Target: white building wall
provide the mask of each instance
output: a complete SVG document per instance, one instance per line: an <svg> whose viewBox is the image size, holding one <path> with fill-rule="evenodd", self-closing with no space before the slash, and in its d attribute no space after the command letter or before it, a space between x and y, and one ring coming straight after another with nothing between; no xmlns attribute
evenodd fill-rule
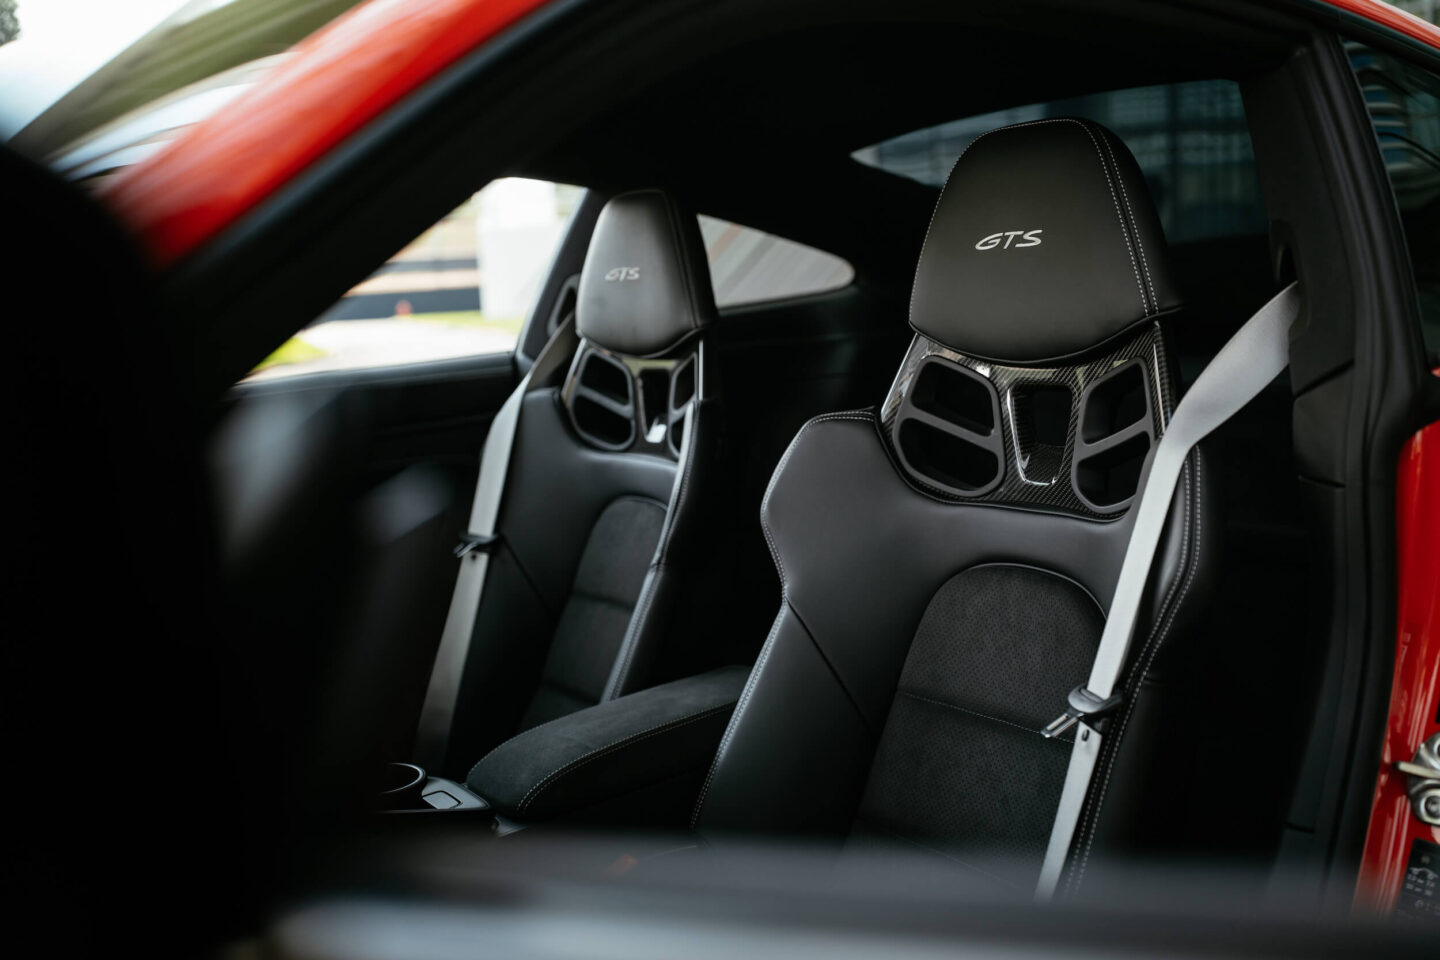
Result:
<svg viewBox="0 0 1440 960"><path fill-rule="evenodd" d="M522 318L531 308L539 285L559 244L566 220L559 212L556 184L540 181L509 178L493 182L477 196L477 249L481 279L481 309L488 319Z"/></svg>

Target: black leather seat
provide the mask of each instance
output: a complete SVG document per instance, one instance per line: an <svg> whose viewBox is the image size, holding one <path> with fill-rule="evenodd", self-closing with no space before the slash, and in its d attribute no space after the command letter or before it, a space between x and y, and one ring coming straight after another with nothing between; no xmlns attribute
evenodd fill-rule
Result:
<svg viewBox="0 0 1440 960"><path fill-rule="evenodd" d="M574 323L580 340L562 381L532 390L524 397L497 524L503 546L492 559L462 680L445 767L461 773L488 749L519 731L649 685L655 649L660 644L698 534L704 465L711 454L716 402L705 378L703 334L716 315L707 263L695 216L666 193L647 189L614 197L598 218L582 273Z"/></svg>
<svg viewBox="0 0 1440 960"><path fill-rule="evenodd" d="M1073 734L1049 741L1039 733L1088 675L1131 529L1133 501L1145 456L1163 431L1175 399L1169 344L1158 320L1177 310L1161 229L1134 158L1112 133L1088 121L1057 119L1003 128L978 138L957 163L941 193L916 272L909 319L917 335L881 407L830 414L806 423L781 459L762 504L762 521L784 589L781 607L711 768L693 820L700 831L805 834L888 841L935 852L988 878L1027 888L1037 879L1066 771ZM1217 560L1215 515L1200 451L1195 451L1175 496L1123 688L1129 699L1107 723L1104 751L1073 849L1146 843L1147 819L1134 811L1163 800L1166 785L1149 774L1146 716L1160 701L1159 667L1200 603Z"/></svg>

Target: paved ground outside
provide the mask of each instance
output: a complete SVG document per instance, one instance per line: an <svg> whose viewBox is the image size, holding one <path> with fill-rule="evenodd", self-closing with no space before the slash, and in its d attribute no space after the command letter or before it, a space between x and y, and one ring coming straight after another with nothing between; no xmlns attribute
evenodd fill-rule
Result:
<svg viewBox="0 0 1440 960"><path fill-rule="evenodd" d="M276 352L305 358L266 366L246 378L252 382L306 373L404 364L490 353L507 353L514 349L517 331L500 324L456 323L419 315L401 318L332 321L320 323L306 329L297 336L298 346Z"/></svg>

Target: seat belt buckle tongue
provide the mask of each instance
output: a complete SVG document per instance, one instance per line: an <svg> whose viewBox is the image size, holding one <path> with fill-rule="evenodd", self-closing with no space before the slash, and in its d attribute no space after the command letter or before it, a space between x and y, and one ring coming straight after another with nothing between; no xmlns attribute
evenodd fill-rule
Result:
<svg viewBox="0 0 1440 960"><path fill-rule="evenodd" d="M489 553L501 542L501 536L497 534L483 535L471 533L467 531L460 534L458 543L454 550L454 554L457 559L462 559L472 553Z"/></svg>
<svg viewBox="0 0 1440 960"><path fill-rule="evenodd" d="M1124 702L1124 691L1117 692L1106 698L1101 698L1082 684L1071 690L1067 697L1068 705L1067 710L1040 731L1042 736L1048 739L1061 735L1083 719L1087 721L1107 715Z"/></svg>

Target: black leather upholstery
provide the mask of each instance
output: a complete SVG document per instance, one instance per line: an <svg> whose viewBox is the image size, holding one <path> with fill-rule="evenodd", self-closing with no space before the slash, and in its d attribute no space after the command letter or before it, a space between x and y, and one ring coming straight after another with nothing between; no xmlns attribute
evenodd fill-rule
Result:
<svg viewBox="0 0 1440 960"><path fill-rule="evenodd" d="M646 804L634 795L655 785L678 779L691 780L689 795L691 800L710 762L749 672L743 667L727 667L610 700L528 730L495 748L471 768L466 784L488 800L501 814L528 821L581 812L622 796L637 807Z"/></svg>
<svg viewBox="0 0 1440 960"><path fill-rule="evenodd" d="M1090 350L1180 305L1166 262L1164 237L1143 177L1126 147L1104 127L1084 119L1056 118L1002 128L976 138L958 161L941 193L916 271L909 320L916 331L955 350L979 358L1021 364L1064 359Z"/></svg>
<svg viewBox="0 0 1440 960"><path fill-rule="evenodd" d="M1103 607L1110 601L1131 527L1131 514L1110 522L999 507L947 503L921 495L904 481L887 455L871 410L818 417L802 428L777 471L762 508L762 522L782 578L783 604L722 749L696 821L703 828L844 833L854 821L875 746L890 711L903 667L927 607L946 582L961 572L1002 562L1069 578ZM1172 511L1153 597L1168 592L1191 570L1198 549L1208 572L1215 553L1213 523L1196 529L1199 504ZM1176 502L1193 503L1202 459L1197 454L1186 468ZM1205 582L1193 579L1188 590L1170 597L1167 607L1199 602ZM1085 679L1089 665L1063 685L1062 693ZM1187 618L1177 609L1168 630ZM1024 714L1003 719L1024 723L1034 718ZM1209 550L1190 543L1200 535ZM1057 701L1045 723L1064 706Z"/></svg>
<svg viewBox="0 0 1440 960"><path fill-rule="evenodd" d="M582 296L576 314L582 335L606 340L583 339L564 384L535 384L524 397L497 524L502 543L492 556L462 680L444 773L458 775L489 749L518 732L649 685L656 647L672 639L669 620L695 548L686 541L700 538L702 477L715 439L716 402L705 385L700 345L690 339L714 312L703 248L677 241L679 206L656 190L618 196L602 212L584 270L590 278L614 257L646 251L640 282L650 293L634 294L634 281L614 281L626 293ZM631 440L621 444L600 443L577 428L574 401L582 360L593 355L629 401L628 408L600 412L627 426ZM623 346L644 351L673 347L665 362L637 372ZM670 390L653 390L640 382L652 374L671 377ZM677 397L673 382L684 375L692 385L688 398ZM626 316L640 318L640 327L627 326ZM662 318L666 305L677 313Z"/></svg>
<svg viewBox="0 0 1440 960"><path fill-rule="evenodd" d="M915 383L907 365L881 408L820 416L802 427L776 469L762 505L762 522L782 583L782 606L708 775L693 821L705 833L777 832L893 842L938 853L952 864L1025 889L1037 876L1068 760L1068 744L1044 740L1038 730L1063 709L1065 693L1087 677L1134 521L1130 508L1103 516L1069 509L1040 482L1026 499L987 502L941 496L916 481L895 454L893 414ZM1158 228L1139 179L1129 181L1128 211L1118 222L1107 198L1115 169L1133 172L1133 160L1108 133L1066 121L1008 128L981 138L958 164L938 208L916 281L917 346L942 336L950 349L984 350L1009 362L1075 353L1080 366L1053 370L1058 409L1055 464L1071 456L1078 439L1083 363L1129 343L1125 332L1175 302L1162 274ZM1134 705L1156 702L1152 671L1158 650L1177 641L1204 598L1217 561L1217 521L1201 450L1185 465L1150 582L1124 687L1132 695L1108 735L1076 849L1119 837L1109 818L1159 786L1141 774L1150 745L1131 735ZM1093 273L1067 260L1067 245L1047 262L1059 277L975 268L974 243L1006 222L959 244L992 216L1010 218L1018 211L1069 210L1070 190L1080 211L1104 201L1110 215L1107 251L1090 251ZM1148 320L1128 336L1146 339L1145 381L1156 395L1135 407L1135 424L1159 434L1170 412L1164 337ZM1024 420L1008 416L963 428L974 438L1004 434L997 466L1007 479L1023 468ZM982 413L1015 407L1023 382L997 378L978 393ZM1130 274L1126 244L1144 238L1156 294ZM961 393L932 398L928 418L939 423L968 401ZM1110 776L1118 752L1134 742L1128 776ZM1045 204L1031 207L1032 186ZM1049 483L1070 482L1062 470ZM1084 159L1088 176L1073 174Z"/></svg>
<svg viewBox="0 0 1440 960"><path fill-rule="evenodd" d="M559 388L551 387L529 393L522 407L498 522L504 545L492 557L458 701L447 772L462 774L481 754L522 727L598 702L609 670L596 671L594 661L616 656L661 525L657 520L629 542L609 542L600 522L606 517L630 520L662 515L675 482L675 464L656 457L642 457L594 449L574 437L559 401Z"/></svg>
<svg viewBox="0 0 1440 960"><path fill-rule="evenodd" d="M707 260L695 215L679 206L671 196L655 189L625 193L610 200L598 218L581 276L576 311L577 330L582 337L606 349L638 358L667 354L687 338L699 333L714 319L715 309Z"/></svg>
<svg viewBox="0 0 1440 960"><path fill-rule="evenodd" d="M718 450L720 414L716 398L697 398L687 421L686 434L682 444L677 483L637 603L637 615L632 617L625 637L607 681L602 700L633 693L648 682L658 654L682 613L687 573L699 567L710 540L711 519L704 508L714 502L710 495L710 460Z"/></svg>

